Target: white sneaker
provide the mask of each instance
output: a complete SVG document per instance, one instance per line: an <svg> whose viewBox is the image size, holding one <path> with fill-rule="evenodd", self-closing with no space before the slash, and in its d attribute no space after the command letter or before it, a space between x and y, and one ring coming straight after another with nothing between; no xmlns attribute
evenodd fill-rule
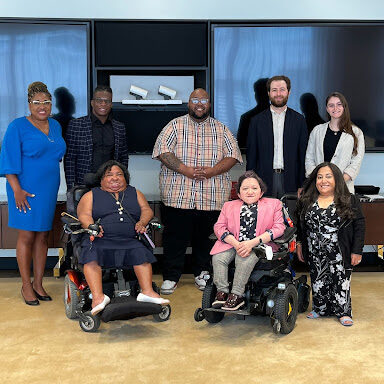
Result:
<svg viewBox="0 0 384 384"><path fill-rule="evenodd" d="M168 280L166 280L162 283L160 291L162 295L163 294L168 295L174 293L174 292L177 287L177 282Z"/></svg>
<svg viewBox="0 0 384 384"><path fill-rule="evenodd" d="M210 275L208 271L202 271L199 276L195 277L195 284L199 290L204 291L204 290L206 286L206 282L210 279Z"/></svg>

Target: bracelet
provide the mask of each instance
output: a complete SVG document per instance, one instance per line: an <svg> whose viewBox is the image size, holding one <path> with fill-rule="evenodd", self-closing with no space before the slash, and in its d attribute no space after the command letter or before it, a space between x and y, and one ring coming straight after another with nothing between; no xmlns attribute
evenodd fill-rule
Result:
<svg viewBox="0 0 384 384"><path fill-rule="evenodd" d="M233 235L231 232L227 231L223 233L220 239L221 241L225 243L225 240L224 239L229 235Z"/></svg>
<svg viewBox="0 0 384 384"><path fill-rule="evenodd" d="M273 233L271 229L269 229L265 231L270 235L271 242L272 240L273 242L274 237Z"/></svg>

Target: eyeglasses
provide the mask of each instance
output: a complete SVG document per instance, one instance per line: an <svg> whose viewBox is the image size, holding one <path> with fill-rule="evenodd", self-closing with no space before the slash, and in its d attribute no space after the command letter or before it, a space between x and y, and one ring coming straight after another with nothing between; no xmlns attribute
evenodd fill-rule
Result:
<svg viewBox="0 0 384 384"><path fill-rule="evenodd" d="M94 100L96 104L104 104L108 105L113 103L112 102L110 99L100 98L94 98L96 99L92 99Z"/></svg>
<svg viewBox="0 0 384 384"><path fill-rule="evenodd" d="M41 101L35 100L31 101L29 103L35 106L41 106L39 105L48 106L52 104L52 101L48 100Z"/></svg>
<svg viewBox="0 0 384 384"><path fill-rule="evenodd" d="M198 104L199 102L204 105L205 103L206 105L209 101L209 99L205 98L200 99L198 98L191 98L190 101L192 104Z"/></svg>

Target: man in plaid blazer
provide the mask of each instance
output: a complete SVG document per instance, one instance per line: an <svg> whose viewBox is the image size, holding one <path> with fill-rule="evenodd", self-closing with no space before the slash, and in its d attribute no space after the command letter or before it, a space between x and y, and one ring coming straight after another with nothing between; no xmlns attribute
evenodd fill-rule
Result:
<svg viewBox="0 0 384 384"><path fill-rule="evenodd" d="M109 160L114 159L122 163L123 165L128 166L128 153L126 141L126 130L124 124L115 120L111 115L112 101L112 91L110 87L106 86L98 86L95 90L91 103L92 111L90 115L71 120L68 126L66 135L67 151L64 162L66 181L68 190L74 186L84 183L84 174L91 172L96 172L100 165Z"/></svg>

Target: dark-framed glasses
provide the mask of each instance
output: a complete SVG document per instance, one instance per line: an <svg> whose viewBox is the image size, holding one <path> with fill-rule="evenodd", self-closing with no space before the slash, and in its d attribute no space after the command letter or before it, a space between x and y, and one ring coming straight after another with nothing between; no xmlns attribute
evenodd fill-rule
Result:
<svg viewBox="0 0 384 384"><path fill-rule="evenodd" d="M190 101L193 104L198 104L199 102L204 105L205 103L206 105L209 101L209 99L205 98L200 98L202 99L196 98L191 98Z"/></svg>
<svg viewBox="0 0 384 384"><path fill-rule="evenodd" d="M50 100L39 101L37 100L33 100L29 102L31 104L35 106L40 106L40 105L44 106L48 106L52 104L52 101Z"/></svg>
<svg viewBox="0 0 384 384"><path fill-rule="evenodd" d="M105 104L107 105L112 104L112 100L103 98L94 98L95 103L101 105L101 104Z"/></svg>

